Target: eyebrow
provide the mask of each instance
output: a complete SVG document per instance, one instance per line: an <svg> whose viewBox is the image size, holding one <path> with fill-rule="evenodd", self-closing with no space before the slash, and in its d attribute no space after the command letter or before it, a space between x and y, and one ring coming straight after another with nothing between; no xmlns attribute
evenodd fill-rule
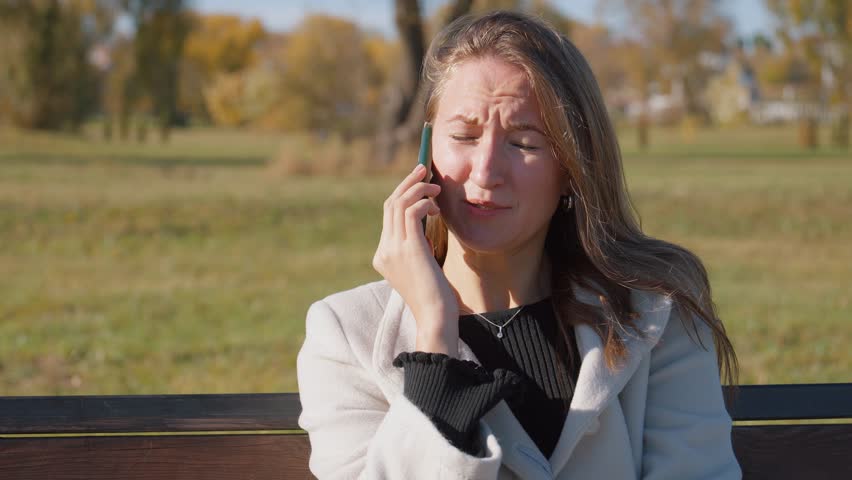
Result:
<svg viewBox="0 0 852 480"><path fill-rule="evenodd" d="M508 126L509 131L534 131L545 137L547 137L544 131L534 124L527 122L510 122ZM449 119L448 122L456 121L460 121L465 124L470 125L479 125L479 118L468 116L464 114L456 114Z"/></svg>

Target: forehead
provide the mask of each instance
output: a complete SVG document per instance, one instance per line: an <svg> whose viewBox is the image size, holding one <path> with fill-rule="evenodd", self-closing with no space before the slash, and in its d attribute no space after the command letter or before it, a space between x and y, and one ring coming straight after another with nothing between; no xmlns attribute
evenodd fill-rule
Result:
<svg viewBox="0 0 852 480"><path fill-rule="evenodd" d="M450 73L438 105L438 117L446 117L461 114L472 117L478 117L491 108L496 107L503 109L507 113L522 116L527 120L533 121L539 118L539 107L530 82L526 72L519 67L495 57L487 57L464 61L456 66Z"/></svg>

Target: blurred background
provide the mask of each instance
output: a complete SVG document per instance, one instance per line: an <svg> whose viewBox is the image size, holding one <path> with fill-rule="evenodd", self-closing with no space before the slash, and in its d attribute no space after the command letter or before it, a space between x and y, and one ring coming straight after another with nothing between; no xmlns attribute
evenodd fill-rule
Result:
<svg viewBox="0 0 852 480"><path fill-rule="evenodd" d="M564 32L590 60L619 133L629 188L647 233L693 249L707 265L717 305L741 360L741 383L852 382L852 152L850 148L850 96L852 92L852 9L848 0L384 0L244 1L206 0L0 0L0 395L204 393L296 391L295 357L303 339L305 314L310 303L331 293L381 278L370 265L380 235L383 200L415 162L416 142L422 121L417 70L434 32L457 16L500 8L533 12Z"/></svg>

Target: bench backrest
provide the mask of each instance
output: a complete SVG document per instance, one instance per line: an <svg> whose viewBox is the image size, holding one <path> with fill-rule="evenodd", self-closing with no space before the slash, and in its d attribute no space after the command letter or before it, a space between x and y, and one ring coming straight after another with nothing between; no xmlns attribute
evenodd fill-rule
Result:
<svg viewBox="0 0 852 480"><path fill-rule="evenodd" d="M275 394L24 397L0 397L0 479L151 479L155 478L186 479L280 478L297 479L310 478L307 463L310 448L306 435L298 429L297 420L301 409L297 393ZM746 478L852 478L852 424L841 422L852 418L852 384L741 386L729 411L735 421L782 422L768 425L735 425L732 442ZM841 420L835 423L795 424L800 420Z"/></svg>

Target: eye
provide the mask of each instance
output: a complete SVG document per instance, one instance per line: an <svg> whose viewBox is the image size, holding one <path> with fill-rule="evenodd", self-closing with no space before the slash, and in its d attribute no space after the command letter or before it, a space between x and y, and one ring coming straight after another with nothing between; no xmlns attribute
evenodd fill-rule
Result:
<svg viewBox="0 0 852 480"><path fill-rule="evenodd" d="M513 142L512 145L520 149L530 151L534 151L539 150L539 147L519 142Z"/></svg>
<svg viewBox="0 0 852 480"><path fill-rule="evenodd" d="M472 141L476 139L476 137L467 135L450 135L450 137L454 140L462 142L468 142Z"/></svg>

